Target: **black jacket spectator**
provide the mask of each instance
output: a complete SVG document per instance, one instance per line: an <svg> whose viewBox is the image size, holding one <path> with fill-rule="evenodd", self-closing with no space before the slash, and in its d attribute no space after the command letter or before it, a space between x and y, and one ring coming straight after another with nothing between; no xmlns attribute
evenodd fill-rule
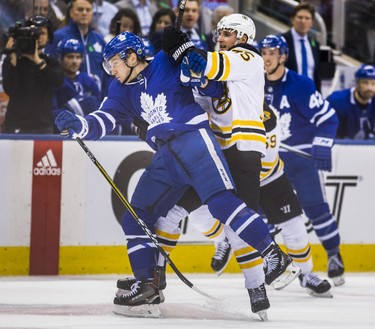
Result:
<svg viewBox="0 0 375 329"><path fill-rule="evenodd" d="M315 63L314 72L314 80L317 90L321 92L321 84L320 61L320 44L316 40L309 37L308 39L311 47ZM294 71L298 72L294 45L291 30L281 35L286 39L289 49L289 54L288 58L286 62L286 67Z"/></svg>
<svg viewBox="0 0 375 329"><path fill-rule="evenodd" d="M3 87L5 92L9 97L9 101L5 121L4 133L53 133L52 100L53 88L61 86L64 80L64 74L57 61L53 60L42 54L41 58L47 63L43 69L40 68L28 58L18 58L16 68L10 62L10 58L6 57L4 61L2 69L3 77Z"/></svg>

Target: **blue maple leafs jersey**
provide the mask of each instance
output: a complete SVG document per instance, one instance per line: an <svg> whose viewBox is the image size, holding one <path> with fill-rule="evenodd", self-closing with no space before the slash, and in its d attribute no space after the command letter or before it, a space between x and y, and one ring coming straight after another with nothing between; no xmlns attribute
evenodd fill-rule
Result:
<svg viewBox="0 0 375 329"><path fill-rule="evenodd" d="M100 104L100 92L98 87L94 79L84 72L79 72L73 80L65 76L64 82L62 87L54 89L53 98L53 106L55 111L60 111L64 109L65 104L73 98L75 98L78 100L91 96L95 98L97 102L97 105ZM97 108L93 108L91 111L95 110Z"/></svg>
<svg viewBox="0 0 375 329"><path fill-rule="evenodd" d="M192 89L183 87L180 82L180 69L177 63L163 52L159 52L137 78L126 84L122 84L115 78L109 86L108 95L103 101L99 109L85 117L89 125L89 131L85 139L98 139L111 132L117 124L130 117L132 119L136 117L149 123L146 140L152 147L156 137L165 140L177 132L194 130L202 127L209 128L207 114L194 100Z"/></svg>
<svg viewBox="0 0 375 329"><path fill-rule="evenodd" d="M286 144L293 146L298 146L299 149L307 149L311 147L312 141L315 136L335 138L338 121L335 111L316 89L314 83L310 78L300 75L293 71L286 69L283 77L277 81L268 81L266 78L265 89L265 101L274 107L279 113L279 120L281 131L281 140Z"/></svg>
<svg viewBox="0 0 375 329"><path fill-rule="evenodd" d="M366 106L361 106L355 101L354 92L355 88L353 88L336 91L326 98L335 109L339 119L339 126L337 132L337 138L365 139L374 138L375 134L375 98L374 96Z"/></svg>

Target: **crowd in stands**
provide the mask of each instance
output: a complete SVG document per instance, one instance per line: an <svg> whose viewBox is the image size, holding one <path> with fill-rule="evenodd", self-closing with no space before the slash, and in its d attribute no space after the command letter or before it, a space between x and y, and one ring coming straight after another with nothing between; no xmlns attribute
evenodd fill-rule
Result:
<svg viewBox="0 0 375 329"><path fill-rule="evenodd" d="M102 99L106 96L111 77L106 74L102 66L103 47L115 36L124 31L132 32L141 37L145 45L147 57L151 57L161 49L161 37L164 27L175 24L178 0L19 0L0 0L0 31L2 38L0 64L0 133L56 133L54 126L54 118L58 112L65 108L79 114L85 114L97 109ZM375 139L375 70L373 63L359 67L355 75L355 84L352 88L335 92L327 97L337 112L340 123L336 138L365 139ZM289 47L289 54L286 67L299 73L310 77L315 83L317 91L321 91L322 69L320 63L320 44L308 34L314 22L315 7L307 2L301 2L294 10L291 17L291 28L283 34ZM227 0L188 0L181 24L181 30L187 34L196 47L206 51L219 50L213 40L217 23L224 16L235 12ZM32 22L37 22L41 32L34 37L36 46L28 45L22 33L34 33L23 29L31 26ZM132 124L124 122L123 126L115 130L115 134L134 134ZM16 22L21 22L22 26L16 26Z"/></svg>

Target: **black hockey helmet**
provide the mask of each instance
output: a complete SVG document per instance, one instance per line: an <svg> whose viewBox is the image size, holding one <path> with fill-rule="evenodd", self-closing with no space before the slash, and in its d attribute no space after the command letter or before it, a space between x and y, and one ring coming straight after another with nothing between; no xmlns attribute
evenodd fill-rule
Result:
<svg viewBox="0 0 375 329"><path fill-rule="evenodd" d="M42 27L46 27L48 31L49 42L52 42L53 40L53 35L54 31L52 23L49 19L44 16L40 15L36 15L31 17L25 22L25 26L31 26Z"/></svg>

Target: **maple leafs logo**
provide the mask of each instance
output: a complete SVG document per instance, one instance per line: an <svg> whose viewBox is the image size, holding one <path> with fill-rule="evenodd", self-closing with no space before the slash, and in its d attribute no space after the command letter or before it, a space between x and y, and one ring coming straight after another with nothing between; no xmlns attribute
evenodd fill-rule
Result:
<svg viewBox="0 0 375 329"><path fill-rule="evenodd" d="M161 123L166 123L171 121L172 119L166 110L166 105L167 101L164 93L158 94L154 102L152 96L151 96L146 93L142 92L140 98L141 106L143 110L141 114L142 118L150 124L150 127L155 126Z"/></svg>
<svg viewBox="0 0 375 329"><path fill-rule="evenodd" d="M282 141L288 139L292 135L290 131L291 118L291 114L289 113L285 113L280 116L279 124L280 122L281 139Z"/></svg>

